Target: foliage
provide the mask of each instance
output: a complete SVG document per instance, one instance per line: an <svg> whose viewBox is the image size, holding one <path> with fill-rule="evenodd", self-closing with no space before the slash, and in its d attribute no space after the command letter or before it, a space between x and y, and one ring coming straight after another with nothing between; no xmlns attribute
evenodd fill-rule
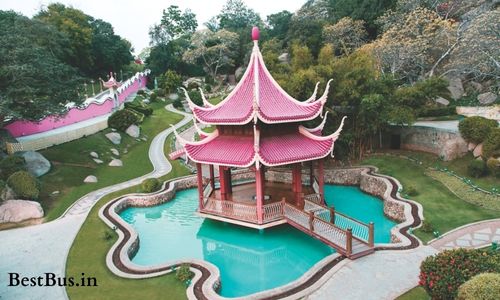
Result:
<svg viewBox="0 0 500 300"><path fill-rule="evenodd" d="M485 272L500 272L500 252L492 251L487 251L479 249L469 250L460 248L455 250L446 250L436 255L428 257L422 262L420 269L420 280L419 284L424 287L429 294L434 299L455 299L459 286L477 274Z"/></svg>
<svg viewBox="0 0 500 300"><path fill-rule="evenodd" d="M158 81L159 87L165 89L167 93L171 93L177 90L177 88L181 85L182 81L182 79L180 75L174 71L172 70L168 70L163 74L161 75Z"/></svg>
<svg viewBox="0 0 500 300"><path fill-rule="evenodd" d="M431 117L446 116L455 115L456 113L456 107L454 106L440 107L429 107L425 106L418 110L418 116L421 117Z"/></svg>
<svg viewBox="0 0 500 300"><path fill-rule="evenodd" d="M424 220L422 225L421 230L426 233L431 233L435 231L434 227L431 222Z"/></svg>
<svg viewBox="0 0 500 300"><path fill-rule="evenodd" d="M165 89L161 88L157 88L159 89L154 90L154 92L156 95L156 96L160 97L164 97L166 96L166 92Z"/></svg>
<svg viewBox="0 0 500 300"><path fill-rule="evenodd" d="M296 44L292 45L291 52L291 64L292 70L296 71L300 69L306 69L313 64L314 60L310 50L307 46L302 46L296 43Z"/></svg>
<svg viewBox="0 0 500 300"><path fill-rule="evenodd" d="M407 193L410 196L417 196L419 193L415 186L411 185L405 188L406 195Z"/></svg>
<svg viewBox="0 0 500 300"><path fill-rule="evenodd" d="M268 15L266 20L268 25L267 31L269 35L269 38L275 38L279 40L285 40L287 36L287 33L289 29L289 25L293 15L290 11L283 10L283 11L273 14Z"/></svg>
<svg viewBox="0 0 500 300"><path fill-rule="evenodd" d="M317 55L320 49L323 42L322 37L322 30L324 23L324 21L318 18L301 17L298 15L294 15L291 20L289 27L289 33L288 35L290 40L306 46L310 49L311 53L315 56Z"/></svg>
<svg viewBox="0 0 500 300"><path fill-rule="evenodd" d="M489 172L494 176L498 178L500 177L500 160L496 158L492 157L490 157L487 161L487 167Z"/></svg>
<svg viewBox="0 0 500 300"><path fill-rule="evenodd" d="M189 264L181 264L176 270L176 275L175 275L178 280L182 282L185 282L189 280L193 277L194 274L190 271L190 267Z"/></svg>
<svg viewBox="0 0 500 300"><path fill-rule="evenodd" d="M498 126L497 122L494 120L487 119L483 117L476 116L466 118L459 123L459 130L462 137L466 140L470 142L478 144L484 141L488 136L492 130Z"/></svg>
<svg viewBox="0 0 500 300"><path fill-rule="evenodd" d="M142 191L146 193L151 193L156 191L160 189L161 187L161 182L156 178L147 178L142 181L141 186Z"/></svg>
<svg viewBox="0 0 500 300"><path fill-rule="evenodd" d="M65 105L70 101L80 104L83 99L79 99L77 90L80 78L74 68L64 63L69 54L68 49L69 40L53 28L37 20L31 20L12 11L0 11L0 37L1 41L0 50L0 128L6 115L17 119L38 120L50 114L60 114L66 111Z"/></svg>
<svg viewBox="0 0 500 300"><path fill-rule="evenodd" d="M141 104L132 102L129 102L125 103L125 108L133 110L142 114L147 117L153 114L153 109L150 107L146 105Z"/></svg>
<svg viewBox="0 0 500 300"><path fill-rule="evenodd" d="M25 171L17 171L10 176L7 180L7 184L14 192L20 199L33 200L38 200L40 192L40 184L34 176L29 173Z"/></svg>
<svg viewBox="0 0 500 300"><path fill-rule="evenodd" d="M493 300L497 299L500 294L500 274L496 273L483 273L475 276L470 279L463 284L459 287L458 292L457 300L474 300L478 299L485 300Z"/></svg>
<svg viewBox="0 0 500 300"><path fill-rule="evenodd" d="M486 175L487 171L486 165L484 161L481 159L475 159L471 161L468 167L468 174L473 177L476 178L482 177L482 176Z"/></svg>
<svg viewBox="0 0 500 300"><path fill-rule="evenodd" d="M165 10L164 8L160 24L155 25L151 28L149 33L152 45L167 44L171 41L186 35L192 35L198 26L195 14L188 9L183 12L175 5L171 5Z"/></svg>
<svg viewBox="0 0 500 300"><path fill-rule="evenodd" d="M332 25L325 26L323 29L323 33L324 41L332 44L336 47L337 51L341 52L345 55L348 55L361 46L366 42L367 38L367 33L364 24L363 20L354 20L349 17L344 17L336 23Z"/></svg>
<svg viewBox="0 0 500 300"><path fill-rule="evenodd" d="M176 99L178 100L173 101L173 105L176 109L183 110L183 105L181 100L180 99Z"/></svg>
<svg viewBox="0 0 500 300"><path fill-rule="evenodd" d="M216 77L220 68L223 67L230 67L234 66L236 58L238 54L238 35L224 29L214 32L207 29L203 30L200 30L192 35L190 49L183 54L183 61L194 64L199 63L203 64L210 75Z"/></svg>
<svg viewBox="0 0 500 300"><path fill-rule="evenodd" d="M0 179L5 180L14 173L18 171L24 171L26 170L25 161L24 157L15 155L11 155L4 157L0 162Z"/></svg>
<svg viewBox="0 0 500 300"><path fill-rule="evenodd" d="M203 101L200 92L196 90L192 90L188 91L189 98L190 98L192 102L199 106L203 106Z"/></svg>
<svg viewBox="0 0 500 300"><path fill-rule="evenodd" d="M115 112L108 118L108 126L112 128L114 128L121 131L125 131L130 125L135 124L139 121L137 115L131 111L127 109L123 109Z"/></svg>
<svg viewBox="0 0 500 300"><path fill-rule="evenodd" d="M149 97L150 101L152 102L156 102L158 98L158 97L157 93L153 92L152 92Z"/></svg>
<svg viewBox="0 0 500 300"><path fill-rule="evenodd" d="M490 132L484 141L483 148L483 156L487 158L492 157L500 157L500 128L495 128L490 131Z"/></svg>

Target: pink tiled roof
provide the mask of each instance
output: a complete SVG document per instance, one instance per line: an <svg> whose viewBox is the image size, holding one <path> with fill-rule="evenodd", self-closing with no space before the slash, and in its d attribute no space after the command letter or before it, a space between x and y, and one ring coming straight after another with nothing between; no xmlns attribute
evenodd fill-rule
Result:
<svg viewBox="0 0 500 300"><path fill-rule="evenodd" d="M317 85L314 93L312 97L305 101L300 101L295 99L286 93L278 84L267 70L256 40L249 64L241 80L231 93L223 101L216 105L211 105L205 100L203 108L191 102L186 92L186 97L195 117L199 122L208 124L229 125L239 125L248 123L253 119L255 123L259 119L264 122L269 124L276 123L285 123L311 120L320 115L327 98L329 86L329 81L322 97L316 100Z"/></svg>
<svg viewBox="0 0 500 300"><path fill-rule="evenodd" d="M245 167L250 165L254 162L255 154L253 143L253 137L238 137L221 135L209 140L207 143L191 144L185 144L185 151L189 158L196 162L215 164L226 165L238 167Z"/></svg>

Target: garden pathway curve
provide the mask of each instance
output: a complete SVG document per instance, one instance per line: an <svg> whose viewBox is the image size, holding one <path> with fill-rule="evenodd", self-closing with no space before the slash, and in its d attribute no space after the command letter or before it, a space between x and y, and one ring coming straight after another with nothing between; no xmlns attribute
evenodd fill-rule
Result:
<svg viewBox="0 0 500 300"><path fill-rule="evenodd" d="M447 233L441 237L430 242L430 245L436 249L442 251L457 248L479 248L491 245L491 243L495 241L500 243L500 219L483 221L466 225L453 230Z"/></svg>
<svg viewBox="0 0 500 300"><path fill-rule="evenodd" d="M80 228L94 204L105 195L139 183L147 177L158 177L169 173L172 168L164 153L164 144L167 137L174 129L168 128L157 135L150 144L149 157L154 167L153 171L146 175L131 180L94 191L84 196L77 201L58 219L50 222L28 227L0 231L0 288L0 299L67 299L65 287L36 287L8 286L10 276L9 273L18 273L22 276L29 277L45 276L44 273L53 273L57 276L61 277L65 275L65 265L67 256L74 239ZM166 109L183 115L185 117L174 127L179 128L191 121L193 115L176 110L170 104ZM78 279L79 274L74 274ZM86 274L87 277L93 274Z"/></svg>

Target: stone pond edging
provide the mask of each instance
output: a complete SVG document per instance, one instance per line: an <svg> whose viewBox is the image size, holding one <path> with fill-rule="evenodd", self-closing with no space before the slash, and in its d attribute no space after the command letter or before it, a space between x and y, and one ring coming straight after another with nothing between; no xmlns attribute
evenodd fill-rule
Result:
<svg viewBox="0 0 500 300"><path fill-rule="evenodd" d="M335 253L326 257L317 263L298 279L286 285L273 289L238 298L227 298L220 296L216 292L220 285L220 272L216 266L206 261L194 259L190 260L173 261L160 265L145 267L134 264L130 259L138 252L140 241L137 232L117 214L122 210L131 206L151 206L166 202L174 198L176 191L196 187L197 183L195 176L191 175L163 183L161 191L149 194L129 194L111 200L99 210L99 217L118 234L118 239L109 250L106 257L106 263L108 267L115 275L126 278L143 278L154 277L173 272L178 266L187 262L195 275L187 289L188 299L296 299L306 296L316 289L329 279L345 262L346 257ZM404 250L416 248L422 243L407 231L411 228L419 228L422 218L422 205L400 197L398 190L401 190L401 184L392 177L376 174L377 168L370 166L325 170L325 182L329 183L349 185L359 185L362 190L375 196L384 201L384 212L388 217L402 222L391 229L392 240L397 243L375 244L375 250ZM248 172L234 172L238 179L250 179L252 175ZM288 181L288 176L280 177L277 172L273 178L277 181Z"/></svg>

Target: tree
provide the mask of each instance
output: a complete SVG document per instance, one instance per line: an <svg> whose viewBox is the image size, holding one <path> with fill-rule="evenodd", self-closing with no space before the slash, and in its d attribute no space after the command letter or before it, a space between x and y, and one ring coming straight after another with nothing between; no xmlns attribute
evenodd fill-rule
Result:
<svg viewBox="0 0 500 300"><path fill-rule="evenodd" d="M336 23L332 25L325 26L323 29L323 35L325 42L333 44L340 51L345 55L347 55L364 44L367 39L367 33L364 26L364 21L358 20L354 20L349 17L344 17Z"/></svg>
<svg viewBox="0 0 500 300"><path fill-rule="evenodd" d="M66 110L65 105L69 102L81 103L82 99L79 99L77 89L80 79L75 69L62 61L67 58L69 41L66 36L56 31L55 28L37 20L33 20L10 11L0 11L0 37L2 41L0 48L0 123L7 116L15 119L38 120L50 114L63 114Z"/></svg>
<svg viewBox="0 0 500 300"><path fill-rule="evenodd" d="M151 45L166 44L173 40L186 35L188 36L195 32L198 25L195 14L188 9L183 12L175 5L171 5L165 11L164 9L160 24L151 27L149 33L151 41Z"/></svg>
<svg viewBox="0 0 500 300"><path fill-rule="evenodd" d="M267 21L269 36L271 38L276 38L279 40L285 40L287 33L289 29L290 22L293 15L291 12L285 10L268 16L266 21Z"/></svg>
<svg viewBox="0 0 500 300"><path fill-rule="evenodd" d="M41 10L34 18L54 26L57 30L63 33L69 40L69 45L71 52L71 56L67 62L71 65L78 68L86 73L90 72L93 64L92 51L92 36L93 30L90 24L90 18L81 11L64 5L59 3L54 3Z"/></svg>
<svg viewBox="0 0 500 300"><path fill-rule="evenodd" d="M215 32L206 29L195 32L192 36L190 49L184 53L183 60L192 64L200 62L206 67L207 71L211 76L216 77L220 68L234 66L235 60L237 56L238 42L238 34L223 29Z"/></svg>
<svg viewBox="0 0 500 300"><path fill-rule="evenodd" d="M168 70L164 73L166 74L161 75L158 81L159 85L159 87L165 89L166 93L171 93L177 89L181 84L182 80L181 76L174 71L172 70Z"/></svg>

